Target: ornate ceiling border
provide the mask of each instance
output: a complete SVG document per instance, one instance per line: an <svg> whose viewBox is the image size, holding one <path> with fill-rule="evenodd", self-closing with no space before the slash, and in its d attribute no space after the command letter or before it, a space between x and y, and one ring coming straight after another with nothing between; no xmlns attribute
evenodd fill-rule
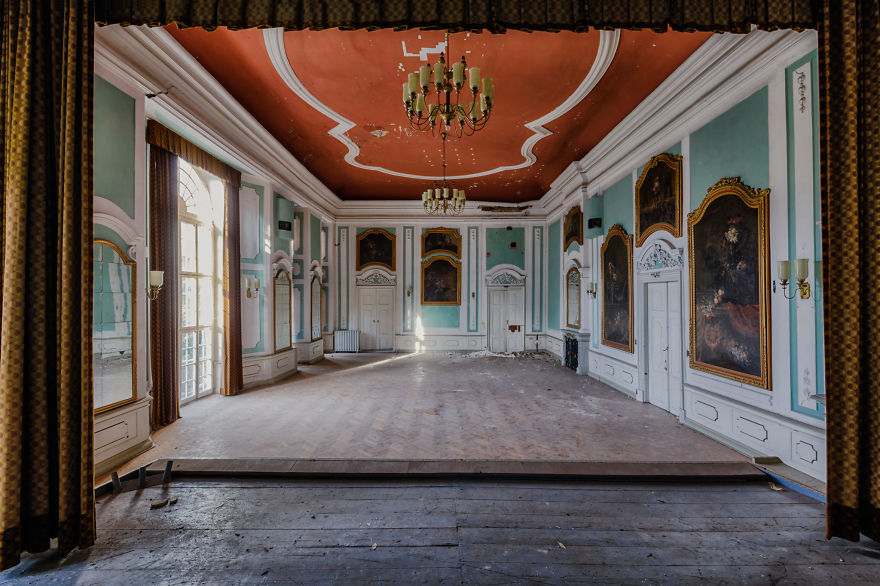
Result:
<svg viewBox="0 0 880 586"><path fill-rule="evenodd" d="M270 59L278 74L291 90L312 107L337 124L327 133L342 143L348 150L344 157L345 161L354 167L400 177L424 180L441 180L442 176L428 176L399 172L379 166L366 165L357 161L360 152L358 145L345 134L357 125L325 105L306 88L296 75L285 50L282 28L272 28L263 31L265 45ZM535 145L543 138L553 133L543 126L565 114L586 97L602 78L613 60L619 44L620 30L600 31L599 44L596 57L589 71L576 90L559 106L547 114L523 125L533 133L522 145L521 154L524 160L518 164L497 167L491 170L468 174L445 177L450 180L473 178L528 167L536 162L536 157L532 152Z"/></svg>

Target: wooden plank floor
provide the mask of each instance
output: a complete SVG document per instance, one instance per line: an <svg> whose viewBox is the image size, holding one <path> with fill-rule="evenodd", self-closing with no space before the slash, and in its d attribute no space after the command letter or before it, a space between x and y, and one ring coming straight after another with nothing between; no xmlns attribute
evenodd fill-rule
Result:
<svg viewBox="0 0 880 586"><path fill-rule="evenodd" d="M98 499L99 541L94 547L57 560L50 555L29 555L19 567L0 574L0 583L44 584L336 583L471 584L550 583L651 584L795 584L880 583L880 544L824 540L824 505L802 495L771 490L769 483L671 483L463 480L339 480L180 479L170 484ZM178 503L151 510L151 503L177 496Z"/></svg>

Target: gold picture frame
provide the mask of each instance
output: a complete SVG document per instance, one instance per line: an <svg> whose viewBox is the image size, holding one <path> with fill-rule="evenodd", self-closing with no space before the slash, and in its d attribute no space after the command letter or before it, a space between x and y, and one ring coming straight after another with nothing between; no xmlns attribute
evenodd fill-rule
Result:
<svg viewBox="0 0 880 586"><path fill-rule="evenodd" d="M627 233L621 224L616 224L609 229L601 248L602 274L602 337L601 344L631 353L634 347L633 284L633 236ZM621 326L625 326L625 335L621 335ZM626 314L621 315L624 309Z"/></svg>
<svg viewBox="0 0 880 586"><path fill-rule="evenodd" d="M771 331L769 293L769 189L758 190L742 183L739 177L722 179L709 189L700 206L688 215L690 338L689 364L691 368L768 390L772 389L771 356Z"/></svg>
<svg viewBox="0 0 880 586"><path fill-rule="evenodd" d="M422 257L424 258L430 254L441 253L446 253L459 259L461 258L462 244L462 237L457 229L445 228L436 228L426 229L422 235ZM429 243L430 236L443 236L435 243ZM455 249L444 247L450 240L455 243ZM430 246L438 246L435 248L427 249Z"/></svg>
<svg viewBox="0 0 880 586"><path fill-rule="evenodd" d="M440 255L431 258L422 262L421 279L422 305L452 306L461 305L461 262L448 256ZM455 289L453 293L449 289L451 272L454 272ZM440 263L447 263L451 269L444 270L440 269ZM436 264L434 271L430 268Z"/></svg>
<svg viewBox="0 0 880 586"><path fill-rule="evenodd" d="M634 202L636 246L640 248L650 234L664 229L676 238L681 236L682 200L682 156L669 153L663 153L653 157L644 167L635 187L635 204Z"/></svg>
<svg viewBox="0 0 880 586"><path fill-rule="evenodd" d="M93 239L93 245L101 245L109 248L118 255L123 264L129 267L131 282L130 288L131 316L131 395L124 399L93 409L95 415L104 413L127 404L134 403L137 399L137 280L137 269L136 262L128 257L118 246L109 240L99 239Z"/></svg>
<svg viewBox="0 0 880 586"><path fill-rule="evenodd" d="M361 270L370 266L380 266L395 272L396 260L396 240L395 235L382 228L372 228L356 236L356 270ZM381 238L388 239L388 244L381 244ZM390 246L390 254L388 250Z"/></svg>
<svg viewBox="0 0 880 586"><path fill-rule="evenodd" d="M579 246L583 246L583 212L579 206L574 206L565 215L563 223L563 229L564 241L563 250L567 250L571 244L576 242Z"/></svg>

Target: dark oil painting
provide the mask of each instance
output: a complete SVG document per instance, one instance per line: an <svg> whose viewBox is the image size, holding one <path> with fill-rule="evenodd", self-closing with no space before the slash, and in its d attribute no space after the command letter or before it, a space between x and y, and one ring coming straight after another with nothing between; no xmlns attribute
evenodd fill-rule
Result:
<svg viewBox="0 0 880 586"><path fill-rule="evenodd" d="M631 236L626 236L624 232L612 229L607 236L602 252L602 343L632 353L632 327Z"/></svg>
<svg viewBox="0 0 880 586"><path fill-rule="evenodd" d="M460 305L460 265L450 259L438 257L423 265L422 271L422 305Z"/></svg>
<svg viewBox="0 0 880 586"><path fill-rule="evenodd" d="M762 377L761 342L761 326L759 210L748 206L739 196L730 194L719 197L709 204L699 222L693 225L692 242L692 283L694 360L699 363L757 378Z"/></svg>
<svg viewBox="0 0 880 586"><path fill-rule="evenodd" d="M447 252L455 256L460 258L461 254L461 237L457 231L449 229L432 229L426 231L423 237L423 257L435 252Z"/></svg>
<svg viewBox="0 0 880 586"><path fill-rule="evenodd" d="M572 243L577 243L583 246L583 213L579 206L575 206L566 214L563 225L564 235L564 244L563 249L567 250Z"/></svg>
<svg viewBox="0 0 880 586"><path fill-rule="evenodd" d="M372 265L382 266L391 270L395 270L395 261L394 236L385 230L377 229L371 229L359 235L357 242L357 264L356 269L359 270Z"/></svg>
<svg viewBox="0 0 880 586"><path fill-rule="evenodd" d="M680 236L680 211L681 203L680 189L681 157L664 153L653 158L646 167L636 185L635 204L637 219L636 230L637 246L641 246L647 236L658 230L665 230L675 237Z"/></svg>

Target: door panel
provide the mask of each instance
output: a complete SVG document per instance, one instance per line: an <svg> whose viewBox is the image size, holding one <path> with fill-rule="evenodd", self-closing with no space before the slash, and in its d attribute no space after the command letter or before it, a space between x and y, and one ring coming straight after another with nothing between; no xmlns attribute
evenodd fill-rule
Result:
<svg viewBox="0 0 880 586"><path fill-rule="evenodd" d="M393 302L394 288L383 288L377 290L377 321L376 325L377 349L388 350L393 349L394 345L393 338Z"/></svg>
<svg viewBox="0 0 880 586"><path fill-rule="evenodd" d="M360 348L363 350L373 350L377 348L376 324L377 314L376 292L373 288L361 287L359 290L359 306L358 323L360 331Z"/></svg>
<svg viewBox="0 0 880 586"><path fill-rule="evenodd" d="M495 352L502 353L507 351L507 341L506 337L507 323L505 291L502 289L489 289L489 309L490 313L489 320L490 327L489 338L490 351Z"/></svg>
<svg viewBox="0 0 880 586"><path fill-rule="evenodd" d="M506 290L507 319L508 323L507 338L507 352L522 352L524 349L524 287L512 287ZM515 331L511 331L511 326L515 326Z"/></svg>
<svg viewBox="0 0 880 586"><path fill-rule="evenodd" d="M651 403L665 410L669 411L669 359L668 298L667 283L649 283L647 293L649 338L648 349L648 398Z"/></svg>

